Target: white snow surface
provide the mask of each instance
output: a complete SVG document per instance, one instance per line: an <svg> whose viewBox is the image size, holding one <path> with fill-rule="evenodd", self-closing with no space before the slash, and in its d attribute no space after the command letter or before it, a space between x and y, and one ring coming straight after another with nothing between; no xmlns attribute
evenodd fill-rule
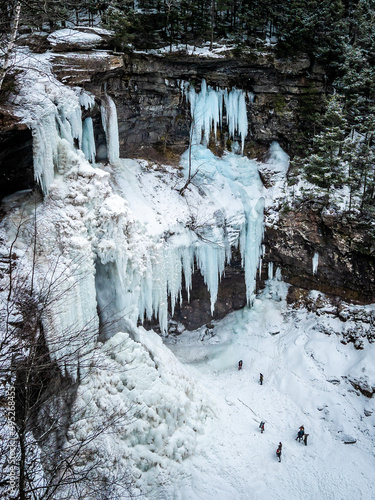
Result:
<svg viewBox="0 0 375 500"><path fill-rule="evenodd" d="M103 414L113 408L120 409L135 404L138 418L120 432L106 436L105 442L92 444L108 465L108 477L115 466L126 467L136 479L134 492L142 492L146 500L202 500L211 499L268 500L274 498L281 500L352 499L372 500L375 483L374 443L375 401L355 392L346 378L362 374L375 383L375 348L367 343L364 351L356 351L352 345L341 345L339 333L343 327L339 320L323 314L319 317L305 311L288 310L285 300L287 286L276 278L271 280L252 308L233 313L209 330L202 329L167 338L165 346L155 333L139 328L133 341L127 334L119 333L101 348L112 360L112 368L91 375L80 388L77 406L86 409L89 426L92 407ZM294 440L301 424L309 435L307 446ZM73 425L69 433L71 445L87 429ZM327 337L320 329L322 323L332 326L337 333ZM283 444L282 462L278 462L275 453L280 440ZM265 431L262 435L258 427L261 420L265 421ZM236 370L239 359L243 360L243 371ZM344 444L347 438L356 440L356 444ZM263 386L259 384L260 371L264 376Z"/></svg>
<svg viewBox="0 0 375 500"><path fill-rule="evenodd" d="M67 44L73 48L90 49L95 48L101 44L103 34L110 34L110 32L106 30L102 30L97 28L93 28L91 32L85 32L69 28L58 30L50 34L47 38L53 48L59 50L60 46L66 46Z"/></svg>
<svg viewBox="0 0 375 500"><path fill-rule="evenodd" d="M136 50L135 53L143 53L157 55L161 56L170 53L178 52L182 52L190 56L196 56L200 58L211 58L215 59L220 58L225 58L226 54L224 53L231 51L236 47L233 45L220 44L214 43L211 50L210 48L210 42L201 47L194 46L187 44L173 44L171 48L171 46L167 46L156 49L153 49L145 51Z"/></svg>

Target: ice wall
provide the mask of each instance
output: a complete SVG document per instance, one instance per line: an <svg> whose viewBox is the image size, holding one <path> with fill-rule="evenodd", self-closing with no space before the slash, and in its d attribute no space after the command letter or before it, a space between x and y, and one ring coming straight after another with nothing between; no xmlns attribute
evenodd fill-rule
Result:
<svg viewBox="0 0 375 500"><path fill-rule="evenodd" d="M190 110L192 119L191 132L194 145L200 144L203 139L207 145L212 130L216 136L218 127L222 128L223 118L225 117L229 129L229 133L232 138L237 134L241 137L241 146L243 152L245 139L248 133L248 123L246 107L246 92L235 88L228 92L228 89L214 89L206 84L206 80L202 80L201 89L198 94L192 85L186 84L183 87L185 96L190 105Z"/></svg>
<svg viewBox="0 0 375 500"><path fill-rule="evenodd" d="M20 59L22 76L19 80L19 93L13 98L16 106L14 111L31 130L33 137L33 153L34 175L36 181L41 187L43 192L46 196L57 172L59 172L60 164L63 160L60 155L62 141L66 141L73 150L83 147L88 156L92 158L94 149L93 140L89 121L85 123L84 138L83 136L81 108L90 109L94 104L95 100L93 95L80 88L70 88L55 79L48 61L48 57L31 57L23 53Z"/></svg>
<svg viewBox="0 0 375 500"><path fill-rule="evenodd" d="M55 172L58 168L59 164L59 157L58 153L60 142L64 138L73 148L75 144L80 148L82 141L82 125L81 108L78 98L71 89L64 89L62 93L60 85L54 85L41 102L39 111L36 115L35 119L31 121L30 125L32 129L33 141L34 175L36 180L40 185L44 194L47 194L50 186L53 181Z"/></svg>
<svg viewBox="0 0 375 500"><path fill-rule="evenodd" d="M94 136L93 123L91 117L87 117L84 121L83 125L82 144L82 150L84 153L87 160L91 163L95 163L96 152L96 148Z"/></svg>
<svg viewBox="0 0 375 500"><path fill-rule="evenodd" d="M102 99L101 110L102 122L106 137L108 154L108 159L110 163L116 163L119 159L119 143L118 124L116 107L114 102L111 97L105 94Z"/></svg>
<svg viewBox="0 0 375 500"><path fill-rule="evenodd" d="M150 171L150 165L142 166L142 162L119 160L119 142L116 106L107 93L103 96L101 110L103 124L107 139L109 161L116 166L110 175L99 168L93 169L86 160L94 162L95 150L92 122L88 117L82 127L81 106L88 110L94 103L94 97L80 89L70 89L51 78L50 83L38 88L35 101L43 102L44 115L32 125L35 141L36 175L49 199L47 219L60 221L48 231L52 236L46 247L46 262L56 240L65 248L67 262L81 258L90 277L85 279L87 291L78 285L70 293L70 302L59 310L51 309L51 324L58 325L60 333L75 324L81 329L94 312L98 301L102 321L124 318L130 324L136 324L138 319L157 317L163 332L167 330L170 303L172 315L176 303L180 298L183 284L189 294L195 264L199 269L211 295L211 313L215 307L220 281L234 246L240 249L244 268L248 303L253 301L256 274L260 259L263 228L263 189L258 173L257 163L239 155L227 153L221 158L215 157L205 145L193 144L191 150L191 163L197 185L191 184L182 197L177 183L186 182L177 176L174 169L168 175ZM185 85L185 90L194 118L192 132L207 144L211 131L216 132L225 117L231 135L239 135L243 146L248 127L245 94L242 90L214 90L203 81L201 92ZM188 156L188 151L182 159L182 166L187 170ZM57 172L58 182L52 183Z"/></svg>

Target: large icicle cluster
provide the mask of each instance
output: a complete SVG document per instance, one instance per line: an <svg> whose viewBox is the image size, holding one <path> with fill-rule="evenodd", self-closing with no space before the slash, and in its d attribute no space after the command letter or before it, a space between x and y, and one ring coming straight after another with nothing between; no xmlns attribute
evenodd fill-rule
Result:
<svg viewBox="0 0 375 500"><path fill-rule="evenodd" d="M200 144L202 137L207 144L212 130L216 136L218 126L222 128L223 117L225 116L229 131L230 136L233 137L237 134L241 137L241 146L243 152L245 139L248 133L248 123L246 107L246 93L242 90L233 88L229 93L227 89L214 89L206 84L206 80L202 80L201 90L198 94L190 84L183 84L184 94L190 104L190 108L192 120L192 135L194 140L194 144Z"/></svg>
<svg viewBox="0 0 375 500"><path fill-rule="evenodd" d="M96 152L93 129L92 118L86 118L83 124L81 108L91 109L96 101L93 95L78 87L72 88L66 86L54 78L48 59L29 58L22 56L22 68L24 72L21 80L22 85L14 99L16 106L15 111L31 129L33 137L33 152L34 174L35 180L41 187L44 194L48 194L50 186L59 170L61 145L62 141L67 141L73 150L82 148L86 158L94 164ZM118 159L118 141L117 116L113 101L105 94L103 101L102 109L106 135L108 140L108 153L112 162Z"/></svg>
<svg viewBox="0 0 375 500"><path fill-rule="evenodd" d="M173 311L184 284L189 295L195 265L200 270L211 296L211 312L214 311L220 280L233 247L239 247L244 267L248 302L254 297L256 271L259 263L263 224L263 190L258 173L257 163L239 155L228 153L221 158L216 157L203 145L192 145L190 163L200 187L190 185L183 198L175 188L178 181L172 169L164 176L144 163L131 160L119 160L119 143L116 106L106 93L103 98L101 110L103 124L107 139L108 159L114 167L110 174L91 167L86 160L94 162L95 150L92 120L88 117L82 126L81 106L87 109L94 104L94 97L80 89L68 89L50 76L37 90L34 98L28 101L33 107L37 101L42 103L34 121L30 121L34 134L35 174L50 198L46 219L59 221L51 232L51 242L62 239L67 252L74 261L81 253L91 279L85 278L86 291L78 289L70 304L53 314L61 332L76 321L81 328L95 310L97 299L102 321L124 316L133 326L138 319L157 317L163 332L167 331L169 302ZM185 84L185 90L192 109L194 132L200 139L203 133L207 143L211 131L221 126L224 114L231 134L239 134L243 145L247 132L245 93L241 90L214 90L203 81L200 93ZM182 166L188 167L188 152L182 157ZM84 305L86 295L95 304ZM60 175L52 185L55 171ZM83 306L73 311L76 303Z"/></svg>

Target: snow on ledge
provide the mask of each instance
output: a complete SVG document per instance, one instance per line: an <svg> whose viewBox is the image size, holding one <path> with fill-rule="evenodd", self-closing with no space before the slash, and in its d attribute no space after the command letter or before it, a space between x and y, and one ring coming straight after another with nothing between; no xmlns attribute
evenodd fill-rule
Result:
<svg viewBox="0 0 375 500"><path fill-rule="evenodd" d="M47 39L55 50L61 50L90 49L96 48L101 45L104 40L113 35L110 31L98 28L85 28L83 29L71 29L69 28L58 30L49 35Z"/></svg>
<svg viewBox="0 0 375 500"><path fill-rule="evenodd" d="M232 45L224 45L214 44L212 50L210 50L209 45L201 47L196 47L191 45L181 44L172 45L172 50L169 45L165 47L143 51L137 50L133 51L136 53L139 53L155 55L164 55L170 53L177 53L182 52L189 56L196 56L202 58L225 58L225 52L233 50L234 46Z"/></svg>

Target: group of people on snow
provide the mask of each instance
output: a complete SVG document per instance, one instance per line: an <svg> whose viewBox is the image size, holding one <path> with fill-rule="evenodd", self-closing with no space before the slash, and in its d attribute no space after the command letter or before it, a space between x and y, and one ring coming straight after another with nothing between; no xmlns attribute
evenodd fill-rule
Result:
<svg viewBox="0 0 375 500"><path fill-rule="evenodd" d="M305 433L304 426L300 426L297 435L296 440L300 441L299 442L303 441L306 446L307 446L307 439L309 435ZM281 461L282 449L282 444L280 441L276 451L276 455L279 460L280 463ZM262 420L259 425L259 427L261 431L261 433L263 433L265 429L265 422ZM238 364L238 370L242 370L243 365L243 361L241 359ZM261 372L260 375L259 379L260 385L263 385L263 375Z"/></svg>

